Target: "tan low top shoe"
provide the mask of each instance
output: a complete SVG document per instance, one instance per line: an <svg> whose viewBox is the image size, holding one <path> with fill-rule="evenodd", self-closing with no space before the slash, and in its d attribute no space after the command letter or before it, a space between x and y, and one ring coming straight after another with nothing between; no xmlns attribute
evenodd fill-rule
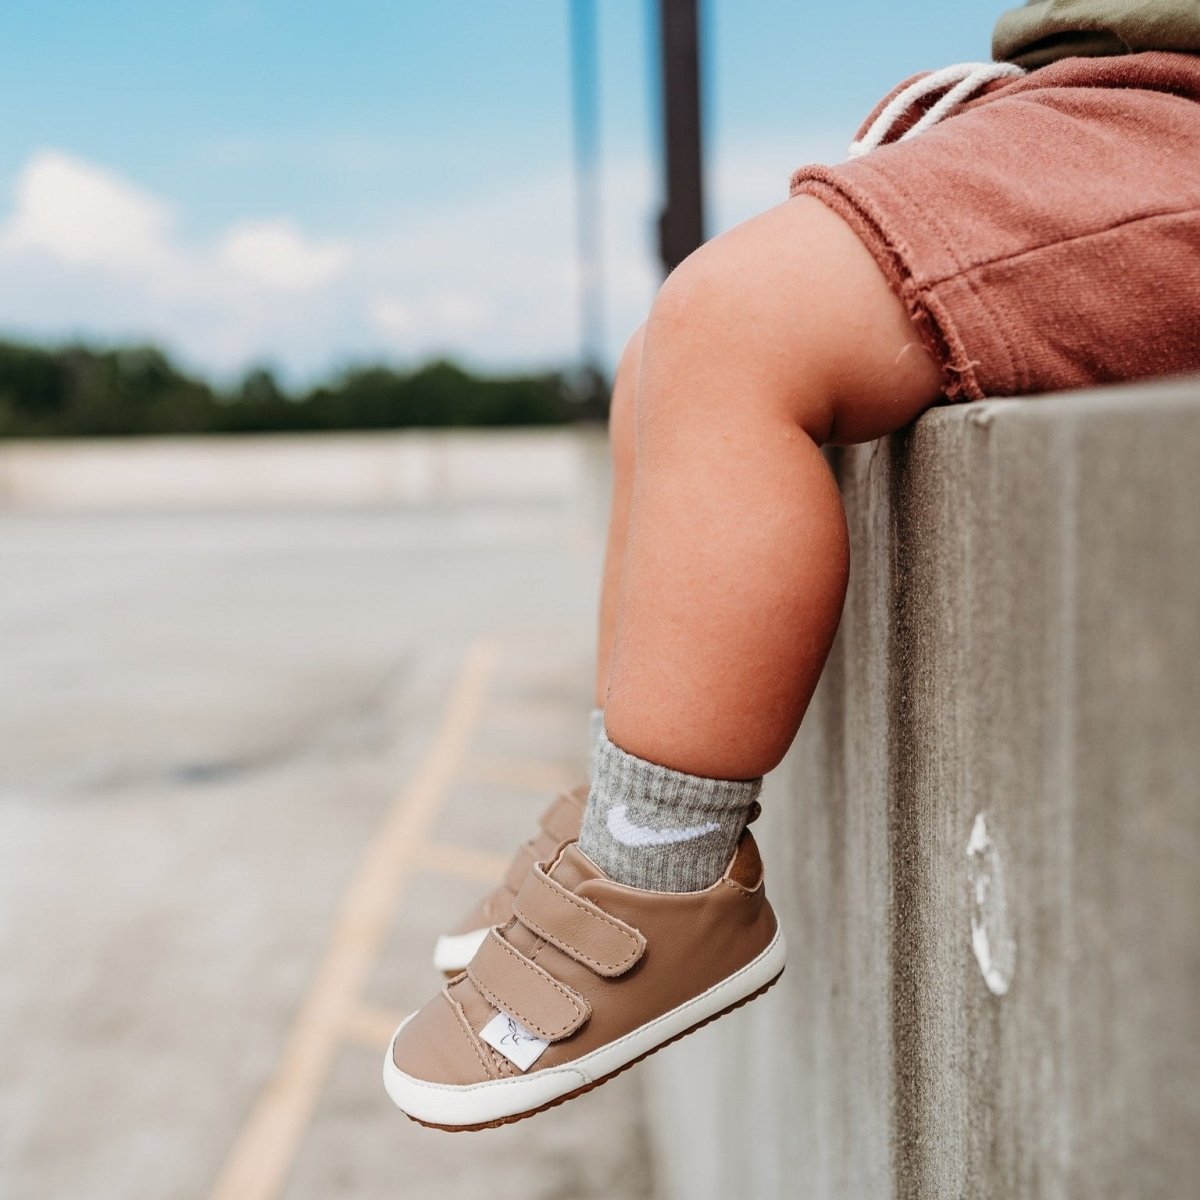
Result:
<svg viewBox="0 0 1200 1200"><path fill-rule="evenodd" d="M453 975L464 970L486 937L490 927L507 923L512 917L515 896L534 863L553 861L565 843L578 838L590 787L585 783L557 796L540 817L537 834L518 849L499 885L480 902L452 932L439 937L435 945L433 962L437 970Z"/></svg>
<svg viewBox="0 0 1200 1200"><path fill-rule="evenodd" d="M518 1120L592 1089L648 1054L764 992L782 974L787 950L763 888L761 860L752 835L746 830L723 877L702 892L664 893L639 890L610 881L572 841L549 864L533 864L513 901L513 920L490 930L467 968L397 1029L384 1064L384 1083L392 1099L412 1120L447 1130L481 1129Z"/></svg>

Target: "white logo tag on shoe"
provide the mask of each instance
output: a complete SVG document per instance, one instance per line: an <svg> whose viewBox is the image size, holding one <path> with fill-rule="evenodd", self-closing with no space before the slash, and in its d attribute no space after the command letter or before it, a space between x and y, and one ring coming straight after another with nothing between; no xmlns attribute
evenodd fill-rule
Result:
<svg viewBox="0 0 1200 1200"><path fill-rule="evenodd" d="M721 828L720 822L710 822L700 825L661 830L637 825L627 817L626 805L619 805L610 809L607 815L607 829L615 841L627 846L636 847L669 845L696 839Z"/></svg>
<svg viewBox="0 0 1200 1200"><path fill-rule="evenodd" d="M479 1036L522 1071L527 1070L541 1055L550 1043L528 1030L508 1014L500 1011L483 1027Z"/></svg>

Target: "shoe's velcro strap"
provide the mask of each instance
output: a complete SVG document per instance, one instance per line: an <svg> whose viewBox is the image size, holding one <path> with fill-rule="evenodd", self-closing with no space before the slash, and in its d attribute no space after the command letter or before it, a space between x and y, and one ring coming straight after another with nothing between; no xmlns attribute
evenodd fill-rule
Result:
<svg viewBox="0 0 1200 1200"><path fill-rule="evenodd" d="M548 972L525 957L493 928L467 968L468 975L484 997L495 1007L515 1018L529 1030L549 1042L560 1040L577 1030L590 1016L590 1005L581 995L553 978Z"/></svg>
<svg viewBox="0 0 1200 1200"><path fill-rule="evenodd" d="M585 789L581 787L559 795L548 807L539 820L540 827L557 843L573 840L578 837L581 820L582 809L587 797Z"/></svg>
<svg viewBox="0 0 1200 1200"><path fill-rule="evenodd" d="M645 948L645 938L637 929L607 913L594 903L567 890L534 864L514 900L514 915L533 932L600 975L608 977L618 976L629 970L640 958Z"/></svg>

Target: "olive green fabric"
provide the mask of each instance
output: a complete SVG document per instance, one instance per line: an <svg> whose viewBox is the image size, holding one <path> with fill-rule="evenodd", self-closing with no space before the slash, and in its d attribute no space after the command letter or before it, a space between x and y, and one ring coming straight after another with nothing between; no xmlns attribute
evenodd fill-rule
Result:
<svg viewBox="0 0 1200 1200"><path fill-rule="evenodd" d="M1200 52L1200 0L1030 0L1022 7L1011 9L1000 16L993 33L993 58L1013 62L1031 69L1068 56L1099 56L1153 50Z"/></svg>

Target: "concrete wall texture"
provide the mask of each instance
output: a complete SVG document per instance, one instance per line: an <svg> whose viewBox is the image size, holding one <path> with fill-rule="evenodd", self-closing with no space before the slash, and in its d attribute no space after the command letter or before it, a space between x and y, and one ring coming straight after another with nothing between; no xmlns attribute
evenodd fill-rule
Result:
<svg viewBox="0 0 1200 1200"><path fill-rule="evenodd" d="M791 755L767 783L762 836L770 890L791 944L790 966L772 994L651 1061L659 1143L675 1197L893 1198L1177 1198L1198 1195L1200 1175L1200 488L1200 380L936 409L905 434L837 455L855 561L843 624L815 701Z"/></svg>

